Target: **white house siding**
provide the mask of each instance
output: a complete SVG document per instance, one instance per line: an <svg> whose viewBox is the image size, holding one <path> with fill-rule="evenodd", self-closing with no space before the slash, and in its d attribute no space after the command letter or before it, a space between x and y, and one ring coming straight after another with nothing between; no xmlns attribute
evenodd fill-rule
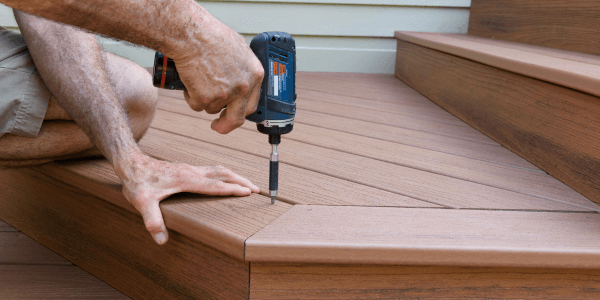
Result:
<svg viewBox="0 0 600 300"><path fill-rule="evenodd" d="M198 2L217 18L245 36L248 42L257 34L266 31L287 31L295 38L297 47L298 71L354 72L373 73L393 73L394 67L396 45L393 35L395 30L434 32L466 33L468 24L470 0L284 0L218 0ZM153 50L133 46L117 41L98 38L105 50L128 58L145 67L153 66ZM17 26L8 7L0 7L0 26L11 27Z"/></svg>

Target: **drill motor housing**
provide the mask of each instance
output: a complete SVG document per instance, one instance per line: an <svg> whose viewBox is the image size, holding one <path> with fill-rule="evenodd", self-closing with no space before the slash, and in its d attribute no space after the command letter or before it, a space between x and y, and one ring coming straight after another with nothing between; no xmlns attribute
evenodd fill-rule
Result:
<svg viewBox="0 0 600 300"><path fill-rule="evenodd" d="M296 107L295 101L297 97L295 88L296 60L296 53L295 42L289 33L282 32L264 32L254 37L250 43L250 47L261 63L265 72L261 88L261 92L256 111L245 119L257 123L257 128L259 132L269 135L269 143L274 144L280 144L280 135L292 132ZM169 58L165 61L165 56L156 51L154 64L153 83L156 87L175 90L182 90L186 89L180 78L173 60Z"/></svg>

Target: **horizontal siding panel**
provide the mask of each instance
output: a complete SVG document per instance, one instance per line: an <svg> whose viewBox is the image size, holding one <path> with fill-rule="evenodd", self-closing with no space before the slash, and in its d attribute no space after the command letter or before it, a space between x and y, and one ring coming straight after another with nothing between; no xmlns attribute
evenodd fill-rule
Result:
<svg viewBox="0 0 600 300"><path fill-rule="evenodd" d="M255 34L266 31L286 31L293 35L391 37L396 30L407 31L457 33L466 33L469 16L469 8L434 8L391 6L335 5L264 3L201 2L200 4L218 19L240 33Z"/></svg>
<svg viewBox="0 0 600 300"><path fill-rule="evenodd" d="M7 27L16 27L17 25L16 21L14 18L14 16L11 8L4 5L0 4L0 26Z"/></svg>

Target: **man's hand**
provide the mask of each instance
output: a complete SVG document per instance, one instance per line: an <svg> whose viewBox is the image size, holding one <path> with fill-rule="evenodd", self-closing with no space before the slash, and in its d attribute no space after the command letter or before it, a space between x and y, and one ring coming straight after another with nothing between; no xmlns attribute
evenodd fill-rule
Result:
<svg viewBox="0 0 600 300"><path fill-rule="evenodd" d="M116 170L123 183L123 193L127 200L141 213L146 227L156 242L161 245L166 243L168 239L168 234L159 206L160 201L173 194L181 192L187 192L223 196L231 195L238 196L249 196L252 192L259 193L260 189L247 179L223 167L200 167L184 164L176 164L154 159L140 152L131 157L131 164L125 169Z"/></svg>
<svg viewBox="0 0 600 300"><path fill-rule="evenodd" d="M213 114L219 113L225 106L227 107L211 125L212 129L222 134L227 134L244 123L246 116L252 114L256 109L258 103L264 72L262 65L247 44L243 37L219 21L209 16L203 21L209 23L210 30L202 31L203 39L202 47L186 53L180 58L174 58L178 71L187 90L184 94L185 99L193 110L198 111L204 110L208 113Z"/></svg>

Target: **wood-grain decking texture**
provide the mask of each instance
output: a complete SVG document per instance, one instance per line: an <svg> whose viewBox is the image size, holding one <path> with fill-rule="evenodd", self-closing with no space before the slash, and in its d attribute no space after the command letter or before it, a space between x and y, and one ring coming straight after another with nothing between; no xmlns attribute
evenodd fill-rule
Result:
<svg viewBox="0 0 600 300"><path fill-rule="evenodd" d="M284 136L280 148L280 193L274 206L267 197L269 147L266 136L257 132L250 122L226 136L210 131L210 115L189 110L181 92L161 90L158 110L148 133L139 143L145 152L160 159L202 165L223 165L254 181L262 190L260 195L240 198L181 194L162 201L161 207L171 238L167 246L155 246L138 214L120 193L121 185L110 165L102 159L52 163L29 169L3 170L0 174L0 218L131 298L176 298L255 299L448 297L487 296L507 297L554 296L598 297L600 292L600 208L590 200L466 124L391 75L324 73L297 73L298 109L293 133ZM42 257L50 264L69 263L50 254ZM14 235L10 228L0 223L0 234ZM39 282L48 276L40 268ZM16 266L1 264L10 273Z"/></svg>

